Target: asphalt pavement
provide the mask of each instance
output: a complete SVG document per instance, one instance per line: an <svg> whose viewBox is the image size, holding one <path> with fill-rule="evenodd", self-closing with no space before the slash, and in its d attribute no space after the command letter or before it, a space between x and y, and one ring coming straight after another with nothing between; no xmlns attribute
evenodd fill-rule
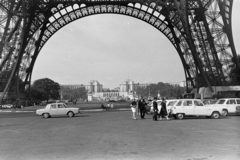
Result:
<svg viewBox="0 0 240 160"><path fill-rule="evenodd" d="M65 116L56 117L45 119L30 112L22 113L11 112L0 113L0 159L3 160L83 160L175 160L240 160L240 116L229 116L218 119L210 119L199 117L190 117L182 120L158 121L152 121L152 115L146 115L145 119L141 119L131 120L131 111L126 111L114 110L107 112L85 112L72 118Z"/></svg>
<svg viewBox="0 0 240 160"><path fill-rule="evenodd" d="M89 103L84 102L80 102L75 105L70 103L69 105L68 103L68 107L73 107L80 108L82 112L95 111L106 111L101 108L101 102L87 102ZM0 112L15 112L19 113L24 112L34 112L38 109L44 108L46 106L35 105L37 106L31 106L20 108L1 109L0 108ZM114 107L113 110L130 110L130 104L128 103L122 102L124 103L114 103Z"/></svg>

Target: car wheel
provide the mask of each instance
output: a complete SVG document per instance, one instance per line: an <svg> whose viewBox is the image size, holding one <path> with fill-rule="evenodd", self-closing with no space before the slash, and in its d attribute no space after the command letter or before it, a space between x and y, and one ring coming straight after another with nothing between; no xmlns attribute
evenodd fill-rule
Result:
<svg viewBox="0 0 240 160"><path fill-rule="evenodd" d="M71 111L69 112L68 113L68 117L74 117L74 113Z"/></svg>
<svg viewBox="0 0 240 160"><path fill-rule="evenodd" d="M217 119L220 117L220 116L219 112L213 112L211 116L212 118Z"/></svg>
<svg viewBox="0 0 240 160"><path fill-rule="evenodd" d="M179 113L176 115L177 119L183 119L184 118L184 114L183 113Z"/></svg>
<svg viewBox="0 0 240 160"><path fill-rule="evenodd" d="M225 108L222 112L222 116L227 116L228 112Z"/></svg>
<svg viewBox="0 0 240 160"><path fill-rule="evenodd" d="M43 113L43 118L48 118L49 116L49 114L47 113Z"/></svg>

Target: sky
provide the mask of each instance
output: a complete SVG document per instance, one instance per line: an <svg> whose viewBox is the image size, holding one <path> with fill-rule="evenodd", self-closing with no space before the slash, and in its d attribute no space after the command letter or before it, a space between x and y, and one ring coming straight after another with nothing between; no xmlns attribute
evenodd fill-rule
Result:
<svg viewBox="0 0 240 160"><path fill-rule="evenodd" d="M112 89L118 87L122 83L128 79L132 80L136 83L155 83L162 82L167 83L185 81L185 76L183 67L177 52L168 39L159 31L152 26L145 22L135 18L123 15L109 14L101 14L99 15L94 15L82 18L67 25L54 34L48 41L42 49L34 65L32 76L32 81L42 78L49 78L60 84L82 84L87 85L92 80L96 80L104 86L102 87ZM239 54L240 49L240 22L238 17L240 12L240 0L235 0L233 5L232 20L233 32L235 47Z"/></svg>

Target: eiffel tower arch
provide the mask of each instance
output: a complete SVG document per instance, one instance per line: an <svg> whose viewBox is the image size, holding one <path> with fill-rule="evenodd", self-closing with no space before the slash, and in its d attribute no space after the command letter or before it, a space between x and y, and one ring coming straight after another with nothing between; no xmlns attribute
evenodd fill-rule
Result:
<svg viewBox="0 0 240 160"><path fill-rule="evenodd" d="M30 84L34 65L41 50L46 43L58 30L70 23L81 18L97 14L119 14L133 17L143 21L154 27L167 37L175 48L181 60L183 67L187 84L187 89L203 86L208 86L212 92L212 86L228 86L230 65L234 64L239 65L233 39L232 30L232 12L233 0L33 0L0 0L0 75L0 92L4 95L8 92L15 92L17 96L27 88Z"/></svg>

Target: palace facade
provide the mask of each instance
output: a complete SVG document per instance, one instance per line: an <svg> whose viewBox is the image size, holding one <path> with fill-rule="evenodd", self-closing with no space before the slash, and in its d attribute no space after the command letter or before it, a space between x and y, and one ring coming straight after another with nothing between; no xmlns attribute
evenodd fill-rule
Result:
<svg viewBox="0 0 240 160"><path fill-rule="evenodd" d="M98 80L93 80L89 82L90 83L86 85L80 84L82 85L60 85L62 89L66 88L73 89L77 89L83 87L87 90L88 94L88 99L89 101L96 100L103 100L116 99L114 100L121 99L131 99L136 95L137 89L146 87L150 85L150 83L140 84L141 83L136 83L133 81L129 79L120 84L120 87L116 88L114 91L108 92L110 89L106 89L102 87L104 86L97 81Z"/></svg>

